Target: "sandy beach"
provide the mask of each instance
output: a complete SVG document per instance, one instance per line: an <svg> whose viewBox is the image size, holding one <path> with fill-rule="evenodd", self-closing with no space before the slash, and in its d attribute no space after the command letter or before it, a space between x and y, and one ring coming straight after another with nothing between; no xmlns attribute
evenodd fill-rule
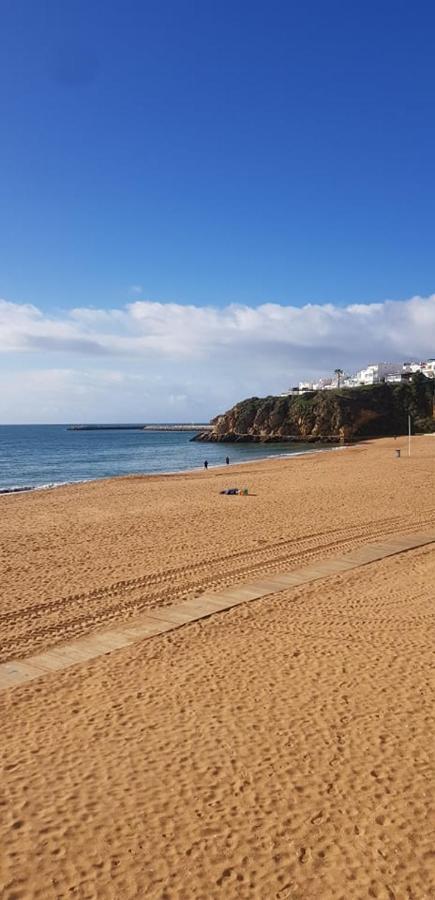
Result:
<svg viewBox="0 0 435 900"><path fill-rule="evenodd" d="M433 646L435 544L252 602L78 666L0 693L2 773L0 871L4 900L36 898L151 898L157 900L232 898L429 900L435 893ZM408 460L405 439L378 441L317 455L262 462L184 475L122 478L0 498L0 661L19 659L189 597L335 556L392 535L435 530L435 437L417 437ZM218 492L229 486L249 487L249 496L224 496Z"/></svg>

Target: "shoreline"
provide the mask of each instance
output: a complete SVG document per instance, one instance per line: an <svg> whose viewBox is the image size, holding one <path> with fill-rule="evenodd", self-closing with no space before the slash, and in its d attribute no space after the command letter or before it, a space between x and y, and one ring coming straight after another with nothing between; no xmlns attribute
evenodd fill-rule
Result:
<svg viewBox="0 0 435 900"><path fill-rule="evenodd" d="M25 493L25 494L43 491L51 491L63 487L84 484L96 483L133 478L148 478L167 477L181 475L193 475L205 470L203 466L198 466L191 469L170 470L158 472L149 472L135 471L118 475L111 475L94 478L86 478L68 481L9 487L0 487L0 496L12 496ZM293 458L297 458L340 450L349 449L359 444L344 444L327 447L323 446L316 449L300 450L271 454L264 456L259 456L254 459L246 460L239 460L231 463L227 466L222 464L208 464L208 470L213 471L220 469L227 471L237 466L250 465L273 459L279 460Z"/></svg>

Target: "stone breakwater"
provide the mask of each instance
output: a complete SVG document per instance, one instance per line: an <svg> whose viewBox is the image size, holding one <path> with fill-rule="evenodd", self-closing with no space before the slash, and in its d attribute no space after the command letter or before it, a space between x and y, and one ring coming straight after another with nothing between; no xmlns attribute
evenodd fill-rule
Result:
<svg viewBox="0 0 435 900"><path fill-rule="evenodd" d="M209 424L181 423L177 424L107 424L72 425L67 427L67 431L135 431L158 432L195 432L199 431L204 432L212 428Z"/></svg>

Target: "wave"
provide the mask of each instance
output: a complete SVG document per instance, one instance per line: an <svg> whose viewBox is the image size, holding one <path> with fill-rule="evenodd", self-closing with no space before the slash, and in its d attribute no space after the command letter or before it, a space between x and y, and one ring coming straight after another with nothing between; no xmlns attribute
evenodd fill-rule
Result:
<svg viewBox="0 0 435 900"><path fill-rule="evenodd" d="M11 486L13 487L0 488L0 494L4 494L17 493L25 491L30 491L34 489L34 486Z"/></svg>
<svg viewBox="0 0 435 900"><path fill-rule="evenodd" d="M12 494L40 490L48 490L67 485L84 483L92 479L78 479L80 480L75 480L32 485L19 485L4 487L0 487L0 494Z"/></svg>

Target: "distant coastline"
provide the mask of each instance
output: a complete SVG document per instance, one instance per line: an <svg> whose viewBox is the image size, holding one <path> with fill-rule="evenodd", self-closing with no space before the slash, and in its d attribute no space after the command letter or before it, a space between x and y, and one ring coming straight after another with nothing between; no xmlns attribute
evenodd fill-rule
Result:
<svg viewBox="0 0 435 900"><path fill-rule="evenodd" d="M68 425L66 431L135 431L158 432L205 432L212 429L213 426L209 424L177 423L159 424L102 424Z"/></svg>

